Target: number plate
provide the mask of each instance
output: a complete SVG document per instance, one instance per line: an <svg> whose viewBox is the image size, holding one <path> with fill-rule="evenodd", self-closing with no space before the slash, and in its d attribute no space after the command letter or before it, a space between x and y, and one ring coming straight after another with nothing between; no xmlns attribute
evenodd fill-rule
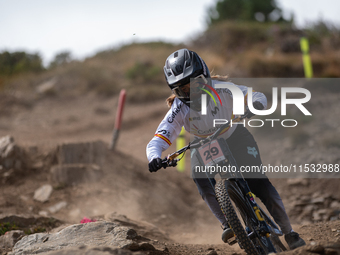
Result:
<svg viewBox="0 0 340 255"><path fill-rule="evenodd" d="M204 165L209 166L214 165L221 161L226 159L220 146L217 140L216 140L211 141L211 142L200 147L198 150L203 161Z"/></svg>

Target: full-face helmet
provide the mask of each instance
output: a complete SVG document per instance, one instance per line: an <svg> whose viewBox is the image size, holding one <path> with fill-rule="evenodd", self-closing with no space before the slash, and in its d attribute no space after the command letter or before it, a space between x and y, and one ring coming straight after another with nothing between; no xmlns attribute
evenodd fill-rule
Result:
<svg viewBox="0 0 340 255"><path fill-rule="evenodd" d="M180 49L169 56L166 60L164 68L164 72L166 79L168 85L172 91L181 101L192 109L196 111L201 111L201 98L202 88L204 88L204 84L210 83L210 74L209 70L207 66L200 56L196 53L187 49Z"/></svg>

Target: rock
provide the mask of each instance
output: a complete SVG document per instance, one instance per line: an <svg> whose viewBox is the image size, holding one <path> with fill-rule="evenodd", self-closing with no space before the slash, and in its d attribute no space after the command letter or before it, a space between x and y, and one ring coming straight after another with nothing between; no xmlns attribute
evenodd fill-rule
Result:
<svg viewBox="0 0 340 255"><path fill-rule="evenodd" d="M61 165L57 165L52 167L50 173L51 182L57 185L63 185L70 186L84 182L97 181L103 176L103 173L98 165L92 164L65 164Z"/></svg>
<svg viewBox="0 0 340 255"><path fill-rule="evenodd" d="M21 149L15 144L14 139L12 136L6 136L1 138L0 139L0 164L3 168L8 170L11 169L18 170L22 170L24 163L24 153L22 149Z"/></svg>
<svg viewBox="0 0 340 255"><path fill-rule="evenodd" d="M321 245L316 244L311 246L310 246L305 249L310 252L315 253L323 254L325 250L325 248Z"/></svg>
<svg viewBox="0 0 340 255"><path fill-rule="evenodd" d="M325 209L320 209L316 212L319 212L317 213L323 215L328 213L329 211L329 209L323 208Z"/></svg>
<svg viewBox="0 0 340 255"><path fill-rule="evenodd" d="M3 158L10 156L12 156L9 154L13 153L14 143L14 138L11 136L6 136L1 138L0 139L0 157Z"/></svg>
<svg viewBox="0 0 340 255"><path fill-rule="evenodd" d="M11 169L7 171L2 175L3 181L3 183L8 183L14 178L15 174L15 173L14 169Z"/></svg>
<svg viewBox="0 0 340 255"><path fill-rule="evenodd" d="M26 234L21 230L13 230L5 233L5 235L0 236L0 250L3 251L8 251L12 250L12 249L17 241L18 241Z"/></svg>
<svg viewBox="0 0 340 255"><path fill-rule="evenodd" d="M313 204L323 204L325 201L325 197L316 197L318 198L313 198L310 202Z"/></svg>
<svg viewBox="0 0 340 255"><path fill-rule="evenodd" d="M116 238L123 239L134 239L138 236L136 231L132 229L130 229L126 227L120 226L118 226L114 228L113 232Z"/></svg>
<svg viewBox="0 0 340 255"><path fill-rule="evenodd" d="M39 211L38 213L39 215L44 217L48 217L48 212L46 211Z"/></svg>
<svg viewBox="0 0 340 255"><path fill-rule="evenodd" d="M38 85L36 89L37 93L40 94L51 95L55 93L55 87L57 80L54 76L53 78Z"/></svg>
<svg viewBox="0 0 340 255"><path fill-rule="evenodd" d="M337 243L333 243L326 245L325 246L325 254L330 253L334 254L334 250L335 252L336 250L337 254L340 254L340 242L338 241L335 242Z"/></svg>
<svg viewBox="0 0 340 255"><path fill-rule="evenodd" d="M108 146L101 141L94 141L96 142L76 143L70 143L59 145L57 149L57 156L58 164L64 165L65 164L93 164L97 165L101 167L104 164Z"/></svg>
<svg viewBox="0 0 340 255"><path fill-rule="evenodd" d="M308 202L309 204L310 200L310 196L304 195L300 196L297 196L296 199L297 199L304 202Z"/></svg>
<svg viewBox="0 0 340 255"><path fill-rule="evenodd" d="M335 221L339 219L340 219L339 216L332 216L332 218L331 216L329 220L331 221Z"/></svg>
<svg viewBox="0 0 340 255"><path fill-rule="evenodd" d="M145 242L143 243L141 243L140 246L139 250L151 251L155 251L156 250L154 246L149 243Z"/></svg>
<svg viewBox="0 0 340 255"><path fill-rule="evenodd" d="M302 178L291 178L293 179L288 179L287 182L288 185L291 186L308 186L309 182L308 179Z"/></svg>
<svg viewBox="0 0 340 255"><path fill-rule="evenodd" d="M41 201L39 202L44 202L48 201L49 198L53 190L53 187L51 185L47 184L40 187L40 188L35 191L34 196L34 200Z"/></svg>
<svg viewBox="0 0 340 255"><path fill-rule="evenodd" d="M332 210L328 215L330 219L331 221L331 219L336 220L340 218L340 210Z"/></svg>
<svg viewBox="0 0 340 255"><path fill-rule="evenodd" d="M331 202L330 207L330 208L339 209L340 209L340 202L335 200Z"/></svg>
<svg viewBox="0 0 340 255"><path fill-rule="evenodd" d="M20 195L20 197L19 198L24 201L26 202L30 199L28 197L24 195Z"/></svg>
<svg viewBox="0 0 340 255"><path fill-rule="evenodd" d="M218 255L218 253L214 250L211 250L205 254L209 255Z"/></svg>
<svg viewBox="0 0 340 255"><path fill-rule="evenodd" d="M70 143L59 145L57 148L56 156L57 158L57 164L51 168L51 175L50 177L52 182L58 185L71 185L84 182L92 181L96 181L100 179L103 175L101 169L105 162L107 150L108 146L104 143L100 141L94 141L96 142L76 143Z"/></svg>
<svg viewBox="0 0 340 255"><path fill-rule="evenodd" d="M21 240L16 243L11 254L19 255L39 253L81 246L98 246L103 247L108 246L113 249L116 248L128 249L132 251L145 250L145 249L152 250L156 249L151 244L139 243L139 239L143 239L136 232L136 231L130 228L120 226L115 223L104 221L97 221L84 224L77 224L69 226L56 233L39 233L23 237ZM59 253L63 255L68 253Z"/></svg>
<svg viewBox="0 0 340 255"><path fill-rule="evenodd" d="M327 255L338 255L338 254L337 250L329 248L326 248L324 254Z"/></svg>
<svg viewBox="0 0 340 255"><path fill-rule="evenodd" d="M68 248L56 251L54 251L48 252L43 254L46 255L144 255L144 253L140 252L133 252L129 250L125 250L117 248L107 247L95 247L79 246L81 247L73 248Z"/></svg>
<svg viewBox="0 0 340 255"><path fill-rule="evenodd" d="M50 212L51 213L55 213L59 211L67 206L67 202L63 201L62 201L58 203L48 208L48 209Z"/></svg>
<svg viewBox="0 0 340 255"><path fill-rule="evenodd" d="M315 198L320 197L324 194L320 192L322 191L315 191L312 196L312 198Z"/></svg>
<svg viewBox="0 0 340 255"><path fill-rule="evenodd" d="M322 218L320 214L316 211L314 212L313 212L312 216L314 221L318 221L322 220Z"/></svg>
<svg viewBox="0 0 340 255"><path fill-rule="evenodd" d="M291 203L292 205L292 207L296 209L298 207L303 207L308 205L310 203L308 202L303 201L297 200L299 201L295 201Z"/></svg>
<svg viewBox="0 0 340 255"><path fill-rule="evenodd" d="M311 215L312 213L315 209L315 205L308 205L304 207L303 210L303 214L304 216Z"/></svg>
<svg viewBox="0 0 340 255"><path fill-rule="evenodd" d="M141 235L147 238L154 240L169 241L170 239L166 233L158 228L158 227L148 222L144 221L135 221L123 215L118 214L114 212L113 213L109 213L105 215L104 216L104 220L105 220L116 223L122 226L130 227L134 229Z"/></svg>

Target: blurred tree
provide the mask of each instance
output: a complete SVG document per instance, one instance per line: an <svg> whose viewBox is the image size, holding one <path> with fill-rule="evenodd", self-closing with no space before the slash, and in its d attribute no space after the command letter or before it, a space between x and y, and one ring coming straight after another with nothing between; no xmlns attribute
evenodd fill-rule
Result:
<svg viewBox="0 0 340 255"><path fill-rule="evenodd" d="M288 22L292 22L292 20L285 20L282 15L282 10L278 6L275 0L217 0L216 5L209 8L208 11L208 19L207 21L209 26L224 20L234 20L253 21L266 22L270 21L275 22L283 21Z"/></svg>
<svg viewBox="0 0 340 255"><path fill-rule="evenodd" d="M41 71L44 69L42 64L42 60L39 54L29 54L25 52L15 52L11 53L7 51L0 53L0 75L7 76L8 76L24 72L32 71L35 72Z"/></svg>
<svg viewBox="0 0 340 255"><path fill-rule="evenodd" d="M55 57L53 61L51 62L49 67L52 68L68 63L72 61L71 52L67 51L63 51L63 52L58 53Z"/></svg>

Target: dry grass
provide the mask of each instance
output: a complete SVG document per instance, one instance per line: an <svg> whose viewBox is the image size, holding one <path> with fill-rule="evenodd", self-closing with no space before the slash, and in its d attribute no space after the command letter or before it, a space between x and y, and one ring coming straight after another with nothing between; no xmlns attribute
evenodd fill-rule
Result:
<svg viewBox="0 0 340 255"><path fill-rule="evenodd" d="M271 56L267 56L263 54L258 54L254 53L249 58L248 56L247 67L250 77L274 77L278 78L287 77L304 77L304 75L302 63L302 59L300 54L296 54L284 55L280 53L275 54Z"/></svg>
<svg viewBox="0 0 340 255"><path fill-rule="evenodd" d="M118 50L111 50L98 53L94 57L89 58L82 62L75 61L46 71L40 74L27 74L13 78L5 83L6 87L11 89L31 96L33 100L43 95L38 95L37 90L43 84L51 80L55 80L54 88L48 91L54 93L44 93L45 96L76 96L88 93L95 93L100 96L109 97L118 94L122 87L126 89L130 99L129 100L135 102L139 102L160 97L164 101L164 95L169 95L169 90L165 82L162 67L167 56L180 47L174 45L162 43L147 43L145 44L134 44L125 46Z"/></svg>
<svg viewBox="0 0 340 255"><path fill-rule="evenodd" d="M175 45L162 42L136 43L124 46L118 49L111 49L97 53L96 55L83 61L74 61L45 71L38 74L28 73L5 79L0 77L0 91L16 91L16 94L24 94L26 98L34 100L43 96L72 96L95 92L98 96L109 97L116 95L122 88L126 89L131 101L138 103L147 100L155 100L159 98L163 100L170 94L164 78L163 69L165 60L171 53L180 48L187 47L199 53L206 62L208 66L213 73L232 77L303 77L302 53L296 52L298 39L300 35L298 31L294 31L291 27L285 25L237 23L226 22L213 27L195 39L188 45ZM340 49L335 50L332 42L326 39L318 44L318 50L311 53L315 77L340 77ZM43 84L52 80L56 81L49 93L42 94L37 93L37 89Z"/></svg>

